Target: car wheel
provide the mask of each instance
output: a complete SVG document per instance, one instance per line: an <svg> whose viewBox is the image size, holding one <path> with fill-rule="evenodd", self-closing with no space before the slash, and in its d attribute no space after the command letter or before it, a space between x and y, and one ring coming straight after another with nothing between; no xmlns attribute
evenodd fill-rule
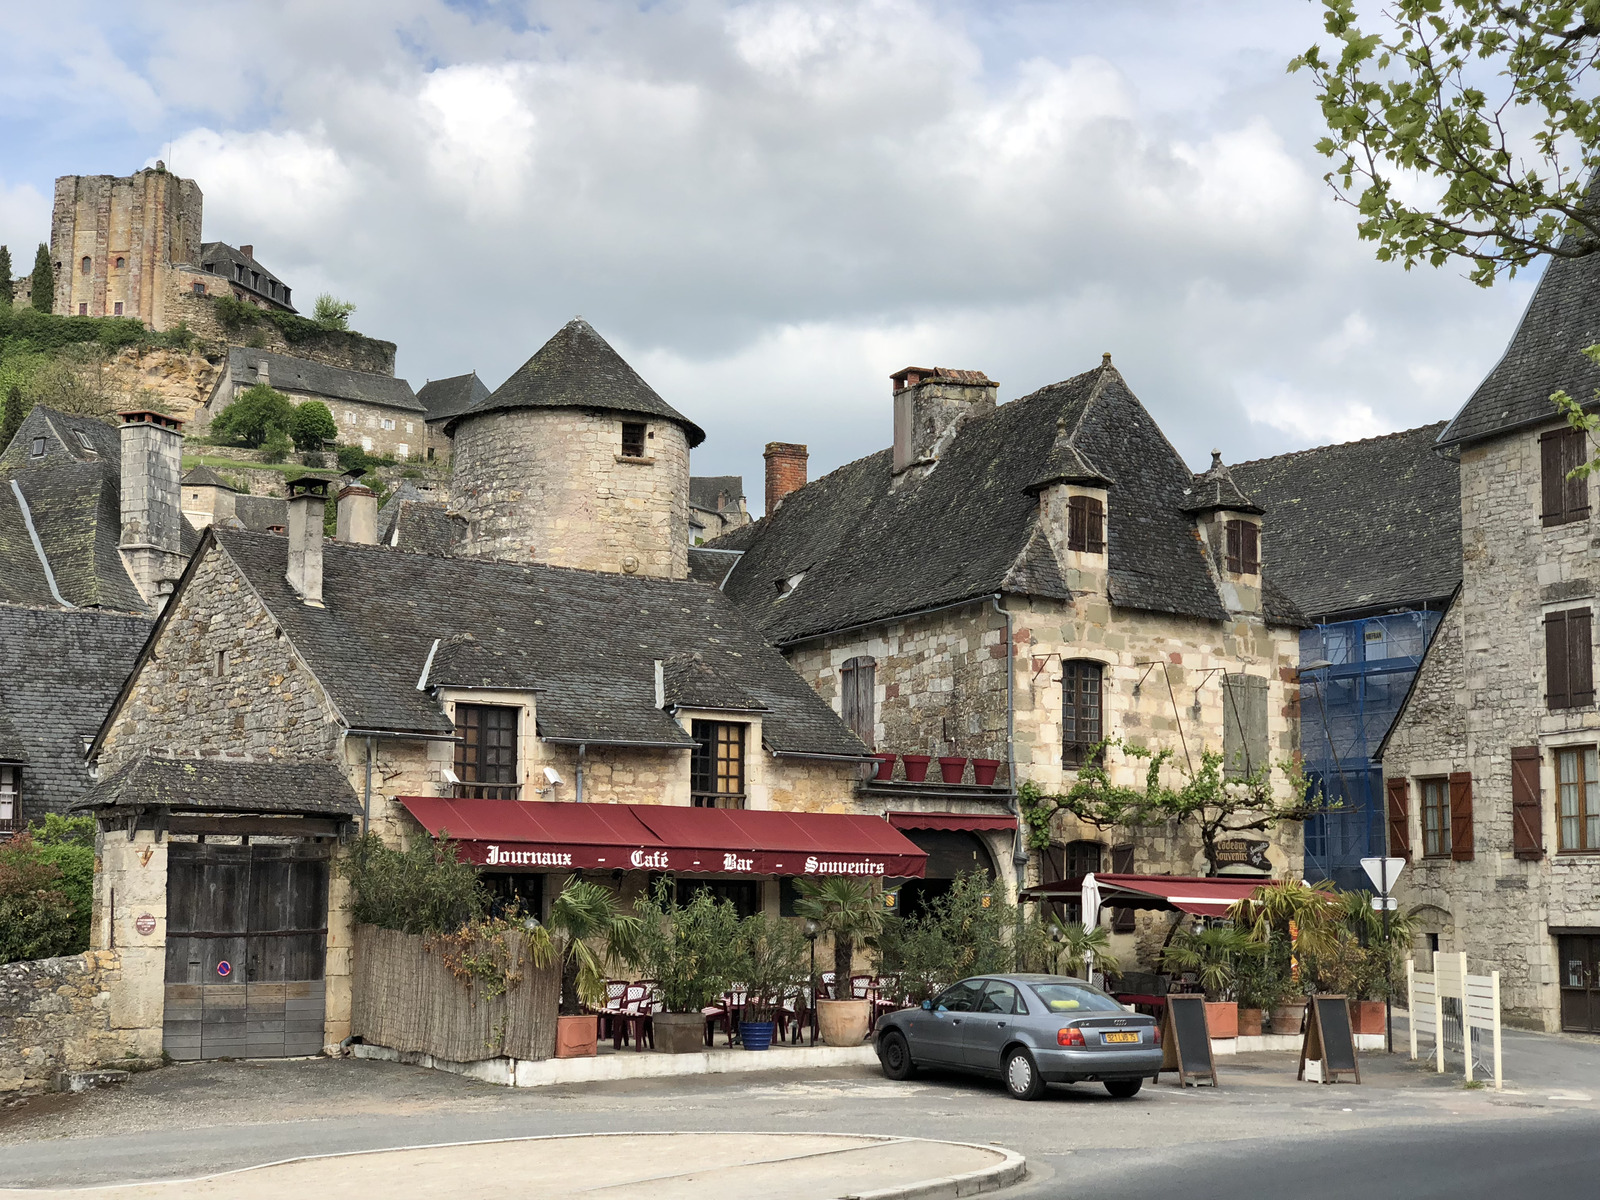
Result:
<svg viewBox="0 0 1600 1200"><path fill-rule="evenodd" d="M879 1049L880 1062L884 1075L890 1080L903 1081L912 1078L918 1070L911 1057L905 1037L897 1031L890 1031L882 1038Z"/></svg>
<svg viewBox="0 0 1600 1200"><path fill-rule="evenodd" d="M1005 1061L1004 1080L1008 1090L1014 1099L1032 1101L1043 1095L1045 1088L1044 1082L1031 1055L1025 1048L1017 1047L1010 1052Z"/></svg>
<svg viewBox="0 0 1600 1200"><path fill-rule="evenodd" d="M1143 1079L1134 1079L1130 1080L1119 1080L1105 1081L1104 1086L1111 1096L1118 1099L1127 1099L1136 1095L1141 1089Z"/></svg>

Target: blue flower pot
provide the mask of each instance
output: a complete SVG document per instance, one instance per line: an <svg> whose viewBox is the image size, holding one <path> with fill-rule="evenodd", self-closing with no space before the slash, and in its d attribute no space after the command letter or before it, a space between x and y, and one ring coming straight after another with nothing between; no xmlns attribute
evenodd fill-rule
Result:
<svg viewBox="0 0 1600 1200"><path fill-rule="evenodd" d="M740 1021L740 1040L745 1049L751 1051L765 1051L770 1048L775 1028L775 1022L748 1022Z"/></svg>

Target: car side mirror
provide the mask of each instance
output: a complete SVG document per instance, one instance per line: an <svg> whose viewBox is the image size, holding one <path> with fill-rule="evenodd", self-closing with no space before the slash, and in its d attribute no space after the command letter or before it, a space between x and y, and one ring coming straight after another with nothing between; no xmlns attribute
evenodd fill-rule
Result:
<svg viewBox="0 0 1600 1200"><path fill-rule="evenodd" d="M933 1011L933 1004L931 999L926 999L921 1003L921 1008L926 1011Z"/></svg>

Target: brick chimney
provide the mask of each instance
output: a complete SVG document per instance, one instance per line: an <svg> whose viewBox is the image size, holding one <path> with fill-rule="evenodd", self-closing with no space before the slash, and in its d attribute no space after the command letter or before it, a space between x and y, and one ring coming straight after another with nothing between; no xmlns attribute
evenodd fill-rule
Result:
<svg viewBox="0 0 1600 1200"><path fill-rule="evenodd" d="M286 579L307 604L322 607L323 559L323 524L329 481L319 476L302 476L288 482L288 558Z"/></svg>
<svg viewBox="0 0 1600 1200"><path fill-rule="evenodd" d="M248 259L253 259L253 245L249 244L243 244L238 248L241 254Z"/></svg>
<svg viewBox="0 0 1600 1200"><path fill-rule="evenodd" d="M907 367L892 375L894 404L893 470L897 484L908 470L915 478L932 470L940 455L967 420L994 410L998 385L980 371L939 368Z"/></svg>
<svg viewBox="0 0 1600 1200"><path fill-rule="evenodd" d="M336 536L338 541L345 543L372 545L376 544L377 499L374 491L361 483L352 481L340 490L337 497L336 526Z"/></svg>
<svg viewBox="0 0 1600 1200"><path fill-rule="evenodd" d="M137 410L122 413L121 439L120 548L127 570L147 603L159 610L181 574L186 563L182 552L181 470L182 422L155 411Z"/></svg>
<svg viewBox="0 0 1600 1200"><path fill-rule="evenodd" d="M788 494L804 486L807 481L808 447L803 444L773 442L767 444L764 451L765 466L765 511L770 516Z"/></svg>

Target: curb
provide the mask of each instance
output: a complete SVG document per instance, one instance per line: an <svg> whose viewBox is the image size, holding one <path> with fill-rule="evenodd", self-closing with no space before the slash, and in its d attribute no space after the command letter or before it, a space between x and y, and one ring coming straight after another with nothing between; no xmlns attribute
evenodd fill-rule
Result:
<svg viewBox="0 0 1600 1200"><path fill-rule="evenodd" d="M999 1153L1003 1160L993 1166L962 1174L921 1181L914 1184L845 1195L839 1200L950 1200L1003 1189L1019 1183L1026 1176L1026 1160L1024 1156L1003 1146L973 1143L946 1143ZM932 1139L902 1139L910 1142Z"/></svg>

